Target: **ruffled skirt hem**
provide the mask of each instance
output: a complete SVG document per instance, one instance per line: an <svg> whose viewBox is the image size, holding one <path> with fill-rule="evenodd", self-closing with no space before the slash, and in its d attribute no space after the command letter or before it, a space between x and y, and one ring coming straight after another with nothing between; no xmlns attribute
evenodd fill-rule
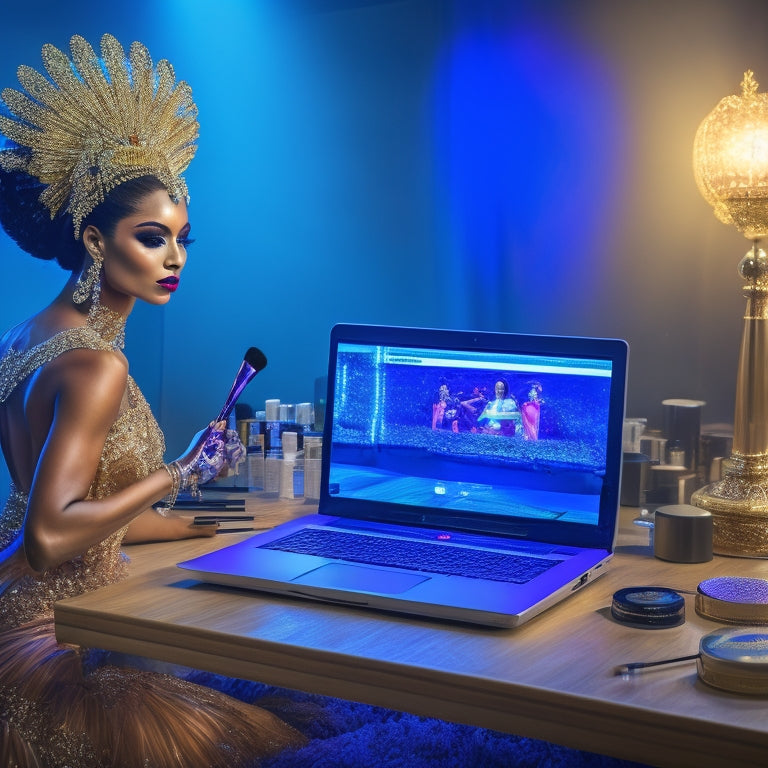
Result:
<svg viewBox="0 0 768 768"><path fill-rule="evenodd" d="M57 644L52 619L45 618L0 633L0 646L4 649L0 666L0 765L33 768L64 765L79 768L232 768L257 765L259 759L289 747L299 746L306 740L300 733L268 711L240 701L218 691L166 674L116 666L84 664L85 655L79 648Z"/></svg>

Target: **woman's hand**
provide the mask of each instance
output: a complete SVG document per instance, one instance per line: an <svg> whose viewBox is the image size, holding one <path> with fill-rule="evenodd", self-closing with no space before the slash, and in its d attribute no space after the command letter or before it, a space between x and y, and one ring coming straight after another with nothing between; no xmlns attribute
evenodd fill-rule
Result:
<svg viewBox="0 0 768 768"><path fill-rule="evenodd" d="M225 463L225 452L224 429L226 425L224 421L216 423L212 422L208 427L197 433L184 453L172 463L179 469L181 489L191 488L195 491L198 483L204 483L210 480L220 472Z"/></svg>
<svg viewBox="0 0 768 768"><path fill-rule="evenodd" d="M195 525L190 517L176 516L167 517L160 514L153 509L148 509L133 519L129 525L123 541L126 544L133 544L177 540L200 537L213 537L217 532L219 527L217 523L205 525Z"/></svg>

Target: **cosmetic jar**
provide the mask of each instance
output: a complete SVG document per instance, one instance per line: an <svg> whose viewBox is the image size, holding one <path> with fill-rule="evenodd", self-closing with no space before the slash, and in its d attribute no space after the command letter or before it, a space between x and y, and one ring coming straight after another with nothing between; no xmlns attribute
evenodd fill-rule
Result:
<svg viewBox="0 0 768 768"><path fill-rule="evenodd" d="M614 593L611 608L611 615L619 622L641 628L649 629L675 627L685 622L685 604L684 599L680 594L669 588L650 586L624 588Z"/></svg>
<svg viewBox="0 0 768 768"><path fill-rule="evenodd" d="M707 685L730 692L757 695L768 695L768 633L764 628L754 627L720 629L706 635L700 640L700 655L697 663L699 678Z"/></svg>
<svg viewBox="0 0 768 768"><path fill-rule="evenodd" d="M698 585L695 603L695 609L698 614L708 619L734 624L744 624L757 625L768 624L768 581L763 579L742 577L716 577L702 582Z"/></svg>

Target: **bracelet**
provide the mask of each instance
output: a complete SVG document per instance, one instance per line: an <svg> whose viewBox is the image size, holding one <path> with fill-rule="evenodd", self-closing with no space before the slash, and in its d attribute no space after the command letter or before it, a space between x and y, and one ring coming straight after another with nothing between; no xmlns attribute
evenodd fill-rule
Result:
<svg viewBox="0 0 768 768"><path fill-rule="evenodd" d="M170 464L165 464L163 465L168 472L172 483L171 490L167 498L166 511L170 511L175 505L181 485L182 479L182 473L178 462L175 461Z"/></svg>
<svg viewBox="0 0 768 768"><path fill-rule="evenodd" d="M198 487L199 477L199 472L195 469L191 467L184 468L179 461L175 461L170 464L165 466L169 468L169 472L175 472L178 479L174 484L175 491L173 498L173 503L175 503L179 490L189 491L190 495L194 498L202 495Z"/></svg>
<svg viewBox="0 0 768 768"><path fill-rule="evenodd" d="M198 498L198 499L202 497L202 493L198 487L199 475L198 471L192 471L189 476L188 481L189 481L188 486L190 494L193 498Z"/></svg>

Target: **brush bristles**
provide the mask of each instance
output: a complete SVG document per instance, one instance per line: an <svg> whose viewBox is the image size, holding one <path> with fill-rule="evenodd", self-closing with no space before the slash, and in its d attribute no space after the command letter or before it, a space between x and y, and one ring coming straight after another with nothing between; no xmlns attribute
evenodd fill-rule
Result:
<svg viewBox="0 0 768 768"><path fill-rule="evenodd" d="M249 348L244 357L244 361L253 368L257 373L267 366L267 358L261 350L255 347Z"/></svg>

